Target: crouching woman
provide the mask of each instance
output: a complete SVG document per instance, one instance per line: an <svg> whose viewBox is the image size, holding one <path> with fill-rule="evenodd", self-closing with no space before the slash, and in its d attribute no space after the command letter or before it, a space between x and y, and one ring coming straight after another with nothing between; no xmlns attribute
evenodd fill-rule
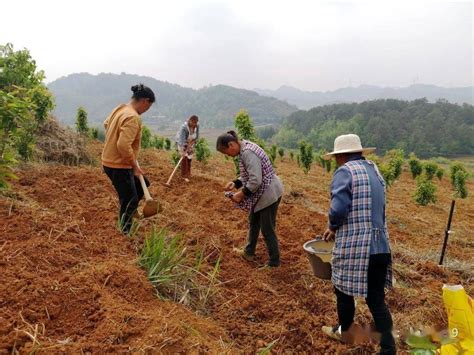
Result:
<svg viewBox="0 0 474 355"><path fill-rule="evenodd" d="M240 190L229 197L242 209L249 211L249 224L247 245L241 249L236 249L236 252L248 261L253 261L255 257L255 252L258 238L261 230L269 255L269 261L267 266L276 267L280 265L280 256L278 240L275 230L277 213L283 191L283 186L281 181L275 173L271 161L263 149L255 143L245 140L240 140L234 131L230 131L218 137L216 147L219 152L231 157L239 157L240 177L232 182L226 183L225 190L229 192L235 189Z"/></svg>

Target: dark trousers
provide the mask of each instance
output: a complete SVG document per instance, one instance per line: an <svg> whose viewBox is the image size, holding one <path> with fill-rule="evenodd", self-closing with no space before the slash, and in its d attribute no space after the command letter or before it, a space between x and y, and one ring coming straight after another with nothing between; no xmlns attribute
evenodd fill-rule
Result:
<svg viewBox="0 0 474 355"><path fill-rule="evenodd" d="M255 255L255 251L259 235L261 230L266 244L269 255L269 266L279 266L280 262L280 257L278 241L275 231L276 223L276 217L281 198L271 205L257 212L250 212L249 219L248 242L245 251L248 255Z"/></svg>
<svg viewBox="0 0 474 355"><path fill-rule="evenodd" d="M185 156L182 161L181 166L181 174L183 178L189 178L191 175L191 165L192 159L190 159Z"/></svg>
<svg viewBox="0 0 474 355"><path fill-rule="evenodd" d="M104 166L104 171L112 182L113 185L118 194L120 203L119 220L120 226L123 233L129 234L132 226L133 216L137 209L139 201L143 198L144 194L138 177L134 176L132 169L126 169L110 168ZM150 187L150 183L146 177L144 177L146 185Z"/></svg>
<svg viewBox="0 0 474 355"><path fill-rule="evenodd" d="M381 350L380 354L396 354L395 342L392 333L393 324L391 315L385 302L385 293L384 289L388 266L391 260L391 254L378 254L370 256L368 271L368 293L366 302L373 317L376 329L380 333L381 337L380 342ZM339 323L341 326L341 331L348 331L353 322L355 312L354 297L346 294L335 288L337 300L337 308Z"/></svg>

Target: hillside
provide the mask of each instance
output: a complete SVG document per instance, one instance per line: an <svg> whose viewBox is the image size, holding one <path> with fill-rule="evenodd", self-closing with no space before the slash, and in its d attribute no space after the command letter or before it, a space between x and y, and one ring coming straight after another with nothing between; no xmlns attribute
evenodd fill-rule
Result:
<svg viewBox="0 0 474 355"><path fill-rule="evenodd" d="M150 77L126 74L105 74L93 75L86 73L68 75L52 82L48 86L56 98L55 116L62 122L69 125L74 123L77 110L79 106L84 106L89 114L89 119L93 125L101 125L105 118L115 106L122 102L127 102L131 95L130 86L141 82L153 89L157 97L157 101L148 112L143 115L144 120L148 126L163 128L171 126L175 127L191 115L196 114L201 117L203 126L218 128L232 126L234 115L242 108L246 109L254 119L256 123L277 122L296 110L297 108L277 99L261 96L254 92L223 85L217 85L195 90L166 82L160 81Z"/></svg>
<svg viewBox="0 0 474 355"><path fill-rule="evenodd" d="M281 86L278 90L255 89L259 94L279 99L285 101L302 109L309 109L316 106L339 103L359 103L364 101L380 99L388 99L413 100L422 98L426 98L429 102L434 102L440 99L444 99L452 103L464 104L462 103L474 104L474 87L469 87L447 88L431 85L416 84L406 87L382 87L367 85L363 85L356 87L349 87L325 92L309 91L305 91L289 86Z"/></svg>
<svg viewBox="0 0 474 355"><path fill-rule="evenodd" d="M153 224L183 234L191 255L201 246L215 259L221 256L220 284L205 316L197 315L188 307L158 298L137 263L137 252L141 239L127 239L117 232L114 225L117 203L112 186L98 166L69 167L55 164L24 165L16 170L19 180L13 183L14 194L0 198L0 262L4 282L0 283L0 353L30 352L103 353L130 352L161 353L254 353L274 341L272 351L284 353L334 353L339 352L374 353L374 345L345 346L326 338L320 331L321 325L334 324L336 320L335 299L330 282L314 278L301 245L324 230L329 199L328 190L331 175L315 165L307 176L291 161L278 159L277 170L285 185L285 193L279 214L277 230L281 244L282 268L264 271L256 269L265 261L265 248L261 238L257 250L257 263L250 264L236 257L231 249L243 244L246 233L246 214L232 208L221 190L224 183L235 176L233 163L219 155L214 155L208 165L195 164L195 178L186 186L178 178L170 189L163 186L172 168L168 152L149 149L141 157L142 165L152 181L151 193L162 200L164 211L142 225L141 234ZM446 329L447 321L442 302L442 283L462 283L470 295L474 294L472 267L474 245L470 236L474 226L474 201L472 193L467 199L458 201L453 222L455 233L451 235L446 256L446 267L436 267L451 199L449 178L438 183L438 204L425 207L415 206L411 196L415 185L406 171L388 192L388 221L395 265L396 288L387 295L396 328L402 335L410 326L433 325ZM356 321L367 325L370 318L365 302L359 301ZM474 185L470 182L468 188L472 192Z"/></svg>
<svg viewBox="0 0 474 355"><path fill-rule="evenodd" d="M406 101L388 99L371 101L360 103L327 105L293 113L285 120L275 139L281 145L294 148L299 140L304 138L311 142L315 148L332 149L335 137L341 134L354 133L358 134L366 145L377 147L379 154L394 148L404 149L406 153L414 152L422 157L463 155L474 154L474 106L466 104L457 105L441 100L435 103L430 103L425 99Z"/></svg>

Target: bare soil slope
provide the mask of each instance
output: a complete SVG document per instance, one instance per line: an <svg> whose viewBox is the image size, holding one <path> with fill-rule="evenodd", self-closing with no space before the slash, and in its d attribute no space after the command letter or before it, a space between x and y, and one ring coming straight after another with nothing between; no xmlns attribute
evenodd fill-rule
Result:
<svg viewBox="0 0 474 355"><path fill-rule="evenodd" d="M191 251L197 246L222 259L219 292L209 307L207 316L198 316L186 307L158 299L144 273L137 265L137 243L122 236L115 229L117 201L110 183L99 167L69 167L57 165L35 165L22 168L17 172L20 178L13 186L15 198L0 198L0 264L2 270L0 288L0 351L29 350L33 349L93 352L147 350L170 352L254 352L276 340L273 351L315 353L364 352L376 350L374 345L367 344L349 347L327 339L320 331L321 326L336 323L335 302L331 284L313 277L301 246L304 242L323 232L326 224L330 175L315 165L307 176L292 161L278 159L277 170L285 185L285 194L278 217L278 231L282 255L282 267L274 270L258 271L258 265L267 261L263 239L258 246L256 263L247 263L232 254L232 247L243 245L246 234L246 214L233 208L222 192L222 185L234 177L233 163L216 154L208 165L194 163L194 177L188 185L177 179L170 190L163 185L172 169L168 153L150 150L143 153L141 164L152 182L151 193L161 199L164 209L163 213L146 222L144 229L153 224L184 235ZM462 283L470 294L474 294L473 278L474 242L472 235L474 227L474 185L470 183L470 198L458 202L446 258L447 267L440 268L436 265L449 209L451 193L448 178L439 183L438 204L420 208L412 202L413 180L406 173L389 191L388 214L397 285L387 296L397 328L401 331L420 324L447 327L447 321L441 298L442 283ZM358 323L368 324L370 316L362 300L358 305Z"/></svg>

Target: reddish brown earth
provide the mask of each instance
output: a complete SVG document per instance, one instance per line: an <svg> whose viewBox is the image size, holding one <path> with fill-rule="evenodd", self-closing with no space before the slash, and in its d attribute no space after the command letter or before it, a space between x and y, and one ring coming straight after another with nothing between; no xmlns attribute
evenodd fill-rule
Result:
<svg viewBox="0 0 474 355"><path fill-rule="evenodd" d="M272 352L335 353L361 353L374 351L376 347L370 344L346 346L327 339L320 331L322 325L332 325L336 322L335 301L330 282L317 279L312 274L301 245L325 229L330 175L315 165L307 176L291 161L278 162L277 170L284 182L286 191L277 219L283 266L273 270L257 270L267 260L263 240L258 246L256 263L247 263L232 254L232 247L243 245L246 234L246 214L233 208L222 192L222 185L233 177L233 164L216 155L207 166L195 162L193 179L187 186L177 179L170 190L163 185L172 169L167 152L146 151L141 164L152 182L151 194L160 198L164 211L144 224L143 231L153 224L184 235L191 251L196 248L204 249L213 255L214 260L221 256L220 286L204 317L181 305L159 299L137 263L138 241L124 238L115 229L117 201L110 183L99 167L67 167L59 165L30 165L17 170L19 180L13 183L13 195L0 198L0 353L38 351L51 352L116 352L120 351L181 352L255 352L276 340ZM472 232L474 228L474 185L470 183L471 196L457 205L446 260L447 266L440 268L437 264L450 203L450 188L448 178L439 183L438 204L421 208L412 202L413 181L407 173L389 190L388 215L395 265L396 286L387 296L397 329L403 332L411 326L425 325L448 326L441 298L442 283L462 283L470 294L474 294L473 277L474 243ZM370 316L362 299L358 305L357 322L368 325Z"/></svg>

